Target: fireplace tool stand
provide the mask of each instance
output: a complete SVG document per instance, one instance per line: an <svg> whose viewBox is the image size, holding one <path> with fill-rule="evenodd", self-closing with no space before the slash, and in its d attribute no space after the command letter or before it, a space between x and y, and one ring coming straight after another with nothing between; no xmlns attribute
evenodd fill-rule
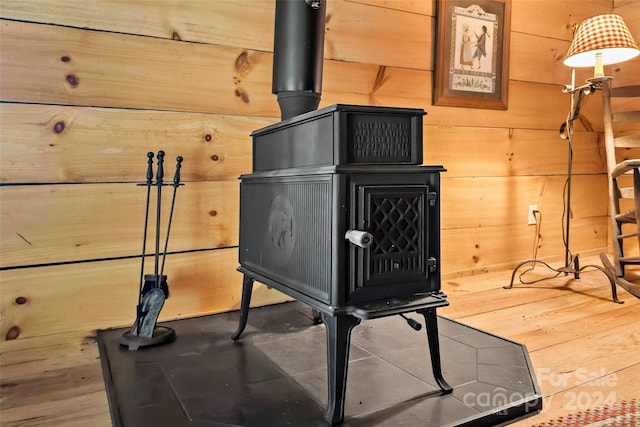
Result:
<svg viewBox="0 0 640 427"><path fill-rule="evenodd" d="M166 343L175 339L175 331L168 327L156 325L157 319L166 299L170 296L167 281L167 276L163 274L177 190L181 185L180 180L180 171L183 158L178 155L175 173L172 184L164 183L164 151L159 151L157 155L157 164L156 183L153 182L153 152L147 153L148 163L147 167L146 182L138 185L147 187L146 206L141 265L139 294L135 321L131 329L123 334L120 339L120 344L127 347L132 351L141 348ZM144 271L151 187L157 187L156 221L155 239L154 274L145 274ZM173 185L173 192L161 266L160 263L160 234L162 187Z"/></svg>
<svg viewBox="0 0 640 427"><path fill-rule="evenodd" d="M336 308L321 303L292 289L243 267L237 269L244 274L239 324L238 328L232 336L232 340L238 340L246 327L249 311L254 279L283 292L306 304L319 313L326 328L328 392L327 404L324 415L325 420L332 425L343 423L343 419L351 333L352 329L364 320L379 318L394 315L400 315L418 332L422 327L416 320L405 318L404 313L417 312L424 317L432 367L435 380L443 394L450 394L453 390L443 377L440 355L436 308L448 305L443 293L435 292L417 295L411 298L386 300L380 302Z"/></svg>
<svg viewBox="0 0 640 427"><path fill-rule="evenodd" d="M594 81L588 80L586 84L575 88L575 69L572 70L572 83L563 87L563 93L570 93L570 110L567 119L562 125L560 129L560 139L568 139L568 166L566 186L564 215L566 214L563 232L563 236L565 247L565 265L556 269L542 261L535 259L531 259L521 262L514 268L509 286L504 286L504 289L512 289L516 273L524 265L531 264L535 267L538 262L557 274L546 278L538 280L532 283L557 277L562 274L566 275L573 274L575 280L580 279L580 273L587 268L594 268L603 272L610 282L613 302L620 304L624 302L618 299L615 283L615 278L604 268L598 265L588 265L580 266L578 254L572 255L569 246L569 240L571 209L571 190L572 168L573 151L572 147L573 135L573 121L578 118L583 96L592 94L602 86L602 81Z"/></svg>

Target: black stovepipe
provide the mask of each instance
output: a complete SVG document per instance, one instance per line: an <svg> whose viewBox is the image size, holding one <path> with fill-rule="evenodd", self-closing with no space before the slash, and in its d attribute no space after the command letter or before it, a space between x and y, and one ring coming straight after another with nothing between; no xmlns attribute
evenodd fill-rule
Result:
<svg viewBox="0 0 640 427"><path fill-rule="evenodd" d="M323 56L324 46L324 28L326 12L326 0L276 0L272 92L277 95L282 120L310 111L317 109L320 101L322 86Z"/></svg>

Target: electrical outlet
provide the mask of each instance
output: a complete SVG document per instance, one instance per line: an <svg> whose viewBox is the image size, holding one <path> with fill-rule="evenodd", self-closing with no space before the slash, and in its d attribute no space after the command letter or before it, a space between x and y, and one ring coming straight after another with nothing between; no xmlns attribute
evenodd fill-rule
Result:
<svg viewBox="0 0 640 427"><path fill-rule="evenodd" d="M527 224L529 225L533 225L537 223L537 218L535 214L534 215L534 211L538 211L538 206L536 205L529 205L528 208L528 220Z"/></svg>

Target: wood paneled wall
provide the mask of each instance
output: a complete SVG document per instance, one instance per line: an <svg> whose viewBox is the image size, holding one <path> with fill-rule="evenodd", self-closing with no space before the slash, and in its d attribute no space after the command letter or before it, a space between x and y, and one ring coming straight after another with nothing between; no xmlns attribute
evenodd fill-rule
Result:
<svg viewBox="0 0 640 427"><path fill-rule="evenodd" d="M181 1L81 0L3 0L0 9L0 168L1 231L0 252L1 340L63 331L128 325L135 319L146 190L135 183L145 180L147 151L167 151L167 174L173 176L176 155L184 156L182 178L186 185L179 189L165 270L173 293L162 310L161 320L232 310L239 306L241 277L237 272L238 212L238 175L251 171L251 131L278 121L279 112L271 84L274 1L204 0ZM562 203L567 161L567 143L558 137L558 127L567 115L569 98L559 88L570 80L570 71L561 64L571 38L571 25L589 16L614 10L612 0L513 0L508 111L431 106L436 6L432 1L402 0L328 0L322 106L338 103L424 108L424 163L445 165L442 188L442 263L444 276L473 274L532 257L536 227L526 225L527 205L537 204L542 212L538 257L562 258ZM607 246L607 192L603 151L597 135L602 129L600 97L595 95L585 100L575 138L571 244L574 252L598 252ZM624 17L638 39L640 1L615 1L615 10ZM621 83L638 77L639 59L607 70ZM283 301L283 295L263 287L256 289L255 305Z"/></svg>

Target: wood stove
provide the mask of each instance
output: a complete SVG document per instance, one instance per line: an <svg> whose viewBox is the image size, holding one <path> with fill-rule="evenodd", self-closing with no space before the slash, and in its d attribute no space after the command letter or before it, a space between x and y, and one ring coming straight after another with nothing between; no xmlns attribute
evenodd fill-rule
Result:
<svg viewBox="0 0 640 427"><path fill-rule="evenodd" d="M342 423L351 329L364 320L416 311L424 316L434 375L443 393L452 392L441 374L436 313L436 308L449 305L440 285L440 219L439 206L441 166L422 166L422 120L425 112L419 109L342 105L336 105L305 113L253 132L253 173L241 176L240 191L240 218L239 269L244 275L240 325L232 339L237 340L246 326L253 282L257 280L306 304L318 312L327 329L328 397L325 419L332 424Z"/></svg>
<svg viewBox="0 0 640 427"><path fill-rule="evenodd" d="M276 0L272 93L276 93L282 116L281 122L253 132L253 172L240 177L240 216L239 269L244 275L239 327L231 339L238 340L246 325L254 279L309 305L327 327L328 399L324 418L333 425L343 421L345 394L351 330L363 320L414 312L424 315L434 376L443 394L453 391L441 374L436 308L449 305L440 285L440 219L439 206L441 166L422 166L422 125L425 112L420 109L343 105L336 105L317 110L320 101L326 0ZM411 326L419 331L421 324L405 317Z"/></svg>

